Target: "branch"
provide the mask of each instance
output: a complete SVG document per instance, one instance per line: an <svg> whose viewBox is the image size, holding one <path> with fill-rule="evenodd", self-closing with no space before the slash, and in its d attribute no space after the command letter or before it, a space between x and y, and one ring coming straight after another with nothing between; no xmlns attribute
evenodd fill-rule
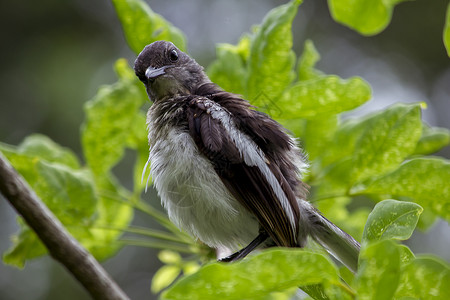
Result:
<svg viewBox="0 0 450 300"><path fill-rule="evenodd" d="M34 231L45 245L52 257L64 265L86 289L94 299L101 299L128 300L129 298L111 278L109 275L88 251L81 246L69 233L62 224L37 196L24 180L4 157L0 151L0 191Z"/></svg>

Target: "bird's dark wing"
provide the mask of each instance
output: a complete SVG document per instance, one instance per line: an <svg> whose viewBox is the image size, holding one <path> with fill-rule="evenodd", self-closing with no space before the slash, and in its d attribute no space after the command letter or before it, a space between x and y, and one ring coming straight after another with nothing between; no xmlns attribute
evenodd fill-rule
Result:
<svg viewBox="0 0 450 300"><path fill-rule="evenodd" d="M197 97L190 101L186 111L190 134L201 152L211 161L219 177L234 197L247 209L256 216L261 226L271 237L277 245L292 247L297 246L298 219L299 215L298 206L293 192L277 165L272 163L249 137L235 126L231 114L216 103L204 97Z"/></svg>
<svg viewBox="0 0 450 300"><path fill-rule="evenodd" d="M306 162L306 159L300 149L296 147L295 141L290 137L282 126L267 115L254 109L248 101L244 100L238 95L224 91L214 83L209 82L201 85L195 90L195 95L201 95L212 100L228 110L233 116L237 127L251 138L265 154L270 161L277 165L286 180L298 198L307 199L307 185L300 180L299 176L298 161Z"/></svg>

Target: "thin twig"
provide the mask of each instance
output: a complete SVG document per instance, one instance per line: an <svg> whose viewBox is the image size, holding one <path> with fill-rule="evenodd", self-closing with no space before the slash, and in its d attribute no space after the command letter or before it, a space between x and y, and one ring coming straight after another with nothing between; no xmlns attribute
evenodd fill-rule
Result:
<svg viewBox="0 0 450 300"><path fill-rule="evenodd" d="M135 209L140 211L150 216L155 219L158 223L170 231L175 235L186 243L192 244L192 238L186 233L178 228L168 219L166 215L155 209L155 208L139 199L136 201L131 201L127 199L111 193L106 191L102 191L98 194L102 197L108 198L112 200L115 200L125 204L129 205Z"/></svg>
<svg viewBox="0 0 450 300"><path fill-rule="evenodd" d="M92 226L88 225L84 226L80 225L72 225L68 228L84 228L100 230L111 231L109 230L116 231L123 233L128 233L140 235L145 236L159 240L167 241L189 246L194 245L194 241L188 241L182 240L175 236L169 233L153 229L143 227L135 226L129 226L125 228L120 228L109 225L98 225Z"/></svg>
<svg viewBox="0 0 450 300"><path fill-rule="evenodd" d="M129 298L111 278L109 275L87 250L82 247L68 232L61 223L45 205L17 172L4 157L0 152L0 191L4 196L35 232L47 248L51 256L64 265L85 288L91 295L95 299L101 299L128 300Z"/></svg>
<svg viewBox="0 0 450 300"><path fill-rule="evenodd" d="M115 242L117 243L125 245L134 246L146 247L155 249L170 250L176 251L182 253L193 254L197 253L194 251L196 250L191 247L181 246L179 245L162 242L156 242L143 239L139 239L135 238L136 239L128 238L122 238Z"/></svg>

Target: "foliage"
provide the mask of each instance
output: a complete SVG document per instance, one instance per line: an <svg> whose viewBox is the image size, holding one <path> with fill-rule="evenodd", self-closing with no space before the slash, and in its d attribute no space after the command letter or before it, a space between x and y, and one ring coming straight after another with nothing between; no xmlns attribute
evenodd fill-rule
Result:
<svg viewBox="0 0 450 300"><path fill-rule="evenodd" d="M329 0L330 11L334 19L338 22L346 25L364 35L373 35L378 33L387 27L391 19L394 6L407 0L390 0L386 1L380 0L333 0Z"/></svg>
<svg viewBox="0 0 450 300"><path fill-rule="evenodd" d="M444 43L447 51L448 56L450 57L450 2L447 7L446 18L443 36Z"/></svg>
<svg viewBox="0 0 450 300"><path fill-rule="evenodd" d="M416 256L398 241L408 239L418 224L424 230L438 218L450 220L450 162L442 158L426 156L450 144L450 133L447 129L430 127L420 120L424 103L397 104L366 116L344 119L342 114L360 106L371 98L370 85L359 77L343 78L316 70L315 65L320 57L312 41L306 41L302 55L297 58L292 48L291 24L302 1L291 1L272 10L252 32L243 35L237 45L217 44L217 59L206 69L211 79L225 89L239 94L283 124L300 139L312 163L307 179L312 188L310 200L331 220L362 241L359 270L356 275L336 265L323 251L314 249L272 249L253 255L241 262L232 264L210 263L200 268L199 263L211 257L211 251L179 230L162 214L140 198L144 185L140 177L148 155L144 107L147 100L143 87L125 60L118 60L115 69L119 79L115 84L101 87L96 96L85 104L86 119L82 127L81 139L86 163L82 164L71 150L63 148L44 136L34 135L27 138L18 146L0 144L0 149L71 233L99 259L110 257L124 244L138 245L170 250L161 252L159 258L165 265L154 275L151 290L157 293L182 277L161 295L166 299L197 299L218 298L225 299L282 298L292 294L299 286L314 299L375 299L406 298L449 299L450 295L444 284L450 282L450 265L432 256ZM142 0L113 0L129 46L136 54L147 44L159 39L171 40L182 49L186 48L184 34L153 11ZM378 33L389 23L394 5L402 1L361 1L329 0L330 9L335 19L367 35ZM19 219L21 231L14 239L14 245L4 256L4 262L22 267L26 260L45 254L45 250L33 232ZM126 148L136 153L134 170L129 175L135 180L132 190L126 189L115 177L112 170L123 158ZM134 208L145 212L165 227L165 231L130 226ZM449 20L443 37L448 48L449 42ZM183 259L178 252L193 254L190 260Z"/></svg>

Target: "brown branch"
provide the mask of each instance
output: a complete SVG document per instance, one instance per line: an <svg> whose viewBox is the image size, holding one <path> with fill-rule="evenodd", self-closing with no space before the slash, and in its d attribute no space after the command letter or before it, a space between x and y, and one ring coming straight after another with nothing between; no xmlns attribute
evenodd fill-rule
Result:
<svg viewBox="0 0 450 300"><path fill-rule="evenodd" d="M39 198L0 152L0 191L34 231L45 245L52 257L64 265L86 289L94 299L101 299L128 300L129 298L111 278L109 275L87 250L82 247L70 234L61 223Z"/></svg>

